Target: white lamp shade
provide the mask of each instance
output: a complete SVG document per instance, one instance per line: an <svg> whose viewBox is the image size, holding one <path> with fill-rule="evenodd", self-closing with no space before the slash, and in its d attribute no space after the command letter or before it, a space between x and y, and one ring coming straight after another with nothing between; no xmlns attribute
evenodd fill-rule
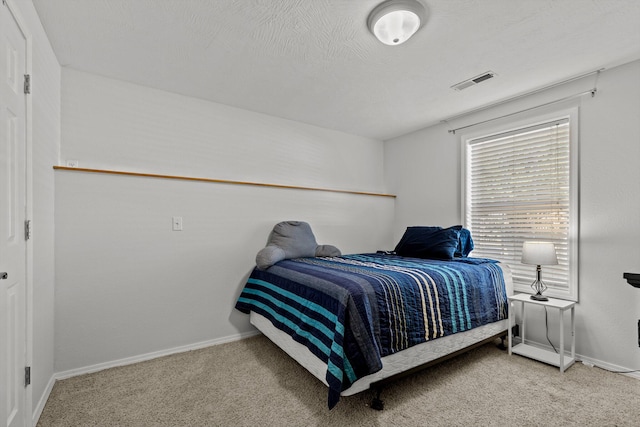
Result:
<svg viewBox="0 0 640 427"><path fill-rule="evenodd" d="M543 265L557 265L558 263L555 245L551 242L527 241L523 243L522 259L521 260L522 264Z"/></svg>
<svg viewBox="0 0 640 427"><path fill-rule="evenodd" d="M403 43L411 37L423 24L426 16L426 11L423 5L416 0L389 0L378 5L370 14L368 20L368 25L371 32L383 43L387 45L398 45Z"/></svg>

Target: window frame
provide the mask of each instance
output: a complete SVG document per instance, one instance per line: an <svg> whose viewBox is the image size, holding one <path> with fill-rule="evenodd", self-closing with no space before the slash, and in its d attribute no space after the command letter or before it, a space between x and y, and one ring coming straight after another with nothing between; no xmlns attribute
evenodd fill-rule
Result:
<svg viewBox="0 0 640 427"><path fill-rule="evenodd" d="M566 118L569 120L569 186L569 225L567 246L569 250L569 280L567 289L562 289L555 287L550 287L544 292L546 296L578 302L579 290L579 208L579 109L576 105L543 113L522 115L519 119L496 120L491 123L473 127L460 134L461 160L461 216L464 226L468 227L467 212L467 181L468 153L467 148L470 141L519 130ZM514 292L533 293L529 284L514 283ZM535 266L531 266L531 281L535 280ZM544 281L544 265L542 268ZM469 256L474 256L472 252Z"/></svg>

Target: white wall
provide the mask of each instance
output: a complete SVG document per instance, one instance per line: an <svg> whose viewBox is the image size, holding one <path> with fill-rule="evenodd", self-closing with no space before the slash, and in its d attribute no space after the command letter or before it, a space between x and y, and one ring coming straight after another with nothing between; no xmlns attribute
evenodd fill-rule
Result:
<svg viewBox="0 0 640 427"><path fill-rule="evenodd" d="M460 223L460 144L456 143L456 138L448 134L446 126L433 126L408 135L385 142L385 177L389 190L397 195L393 229L395 243L399 240L408 225L454 225Z"/></svg>
<svg viewBox="0 0 640 427"><path fill-rule="evenodd" d="M614 69L601 75L599 86L602 88L592 103L585 103L581 111L580 190L581 194L580 229L580 304L577 310L579 317L577 328L578 350L584 355L628 368L640 369L640 347L638 341L638 321L640 317L640 289L633 288L622 279L623 272L640 272L640 60Z"/></svg>
<svg viewBox="0 0 640 427"><path fill-rule="evenodd" d="M390 247L394 199L385 197L94 174L58 170L56 178L56 371L70 371L185 346L227 339L252 331L246 316L233 309L234 303L273 225L282 220L304 220L310 222L319 243L334 244L345 253L368 251ZM147 88L64 68L62 82L62 131L61 158L78 160L80 167L109 169L375 192L383 192L383 142L358 137ZM171 231L171 216L183 216L184 231Z"/></svg>
<svg viewBox="0 0 640 427"><path fill-rule="evenodd" d="M24 20L31 37L32 54L31 61L32 85L31 104L32 111L31 136L31 160L32 170L31 193L31 207L33 227L33 233L29 249L32 253L32 307L33 315L31 327L32 341L31 362L32 370L31 399L34 421L38 417L53 384L54 365L54 183L52 165L58 161L60 134L60 67L31 2L13 1L11 6L16 8Z"/></svg>
<svg viewBox="0 0 640 427"><path fill-rule="evenodd" d="M383 142L316 127L158 90L151 90L131 84L65 68L63 72L63 89L62 98L63 118L61 156L63 163L69 159L79 160L80 167L95 168L114 168L132 171L186 175L190 176L308 186L321 186L339 189L381 191L385 188L382 173Z"/></svg>
<svg viewBox="0 0 640 427"><path fill-rule="evenodd" d="M622 278L623 272L640 272L640 169L637 164L640 159L640 60L632 63L603 72L598 81L597 97L587 96L573 102L580 106L580 254L579 283L580 301L576 308L577 330L576 334L577 352L584 357L616 367L640 369L637 323L640 316L640 291L630 286ZM461 222L461 186L460 131L456 135L448 133L448 129L511 113L566 97L592 87L595 79L590 77L466 117L448 125L438 125L385 142L385 174L389 191L398 195L393 238L398 239L407 225L452 224ZM537 322L532 338L545 345L543 312L532 311L531 319L527 324L528 329ZM550 337L558 344L557 321L550 315Z"/></svg>

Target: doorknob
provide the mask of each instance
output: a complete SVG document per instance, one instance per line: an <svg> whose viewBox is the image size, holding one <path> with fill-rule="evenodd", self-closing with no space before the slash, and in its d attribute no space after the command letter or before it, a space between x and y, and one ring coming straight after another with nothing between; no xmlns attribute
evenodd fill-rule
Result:
<svg viewBox="0 0 640 427"><path fill-rule="evenodd" d="M8 278L8 276L7 272L1 272L0 275L0 280L3 280Z"/></svg>

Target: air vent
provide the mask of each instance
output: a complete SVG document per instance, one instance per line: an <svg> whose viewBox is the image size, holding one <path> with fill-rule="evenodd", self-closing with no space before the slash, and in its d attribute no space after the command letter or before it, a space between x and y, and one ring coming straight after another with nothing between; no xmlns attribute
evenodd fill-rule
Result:
<svg viewBox="0 0 640 427"><path fill-rule="evenodd" d="M478 84L482 82L492 78L496 76L495 72L489 71L486 72L472 78L461 82L450 87L453 89L459 91Z"/></svg>

